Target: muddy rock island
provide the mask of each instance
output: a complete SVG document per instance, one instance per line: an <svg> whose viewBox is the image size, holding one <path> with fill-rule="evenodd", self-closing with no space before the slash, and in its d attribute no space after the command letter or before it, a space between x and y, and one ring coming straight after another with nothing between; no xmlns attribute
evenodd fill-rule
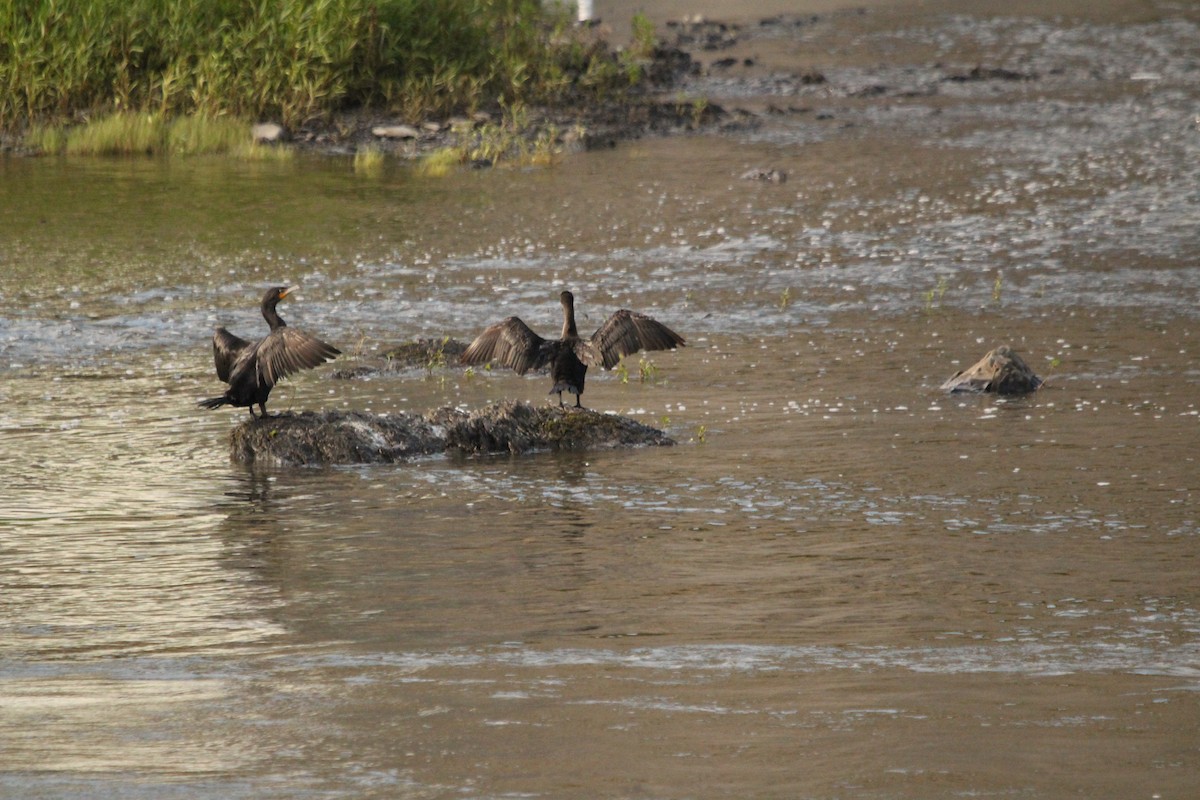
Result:
<svg viewBox="0 0 1200 800"><path fill-rule="evenodd" d="M583 409L568 409L508 401L471 411L445 407L425 414L376 414L347 411L301 412L245 421L232 430L230 440L231 457L235 462L280 465L317 465L393 463L440 453L467 455L498 454L522 454L540 451L606 449L672 445L676 442L661 431L625 417Z"/></svg>

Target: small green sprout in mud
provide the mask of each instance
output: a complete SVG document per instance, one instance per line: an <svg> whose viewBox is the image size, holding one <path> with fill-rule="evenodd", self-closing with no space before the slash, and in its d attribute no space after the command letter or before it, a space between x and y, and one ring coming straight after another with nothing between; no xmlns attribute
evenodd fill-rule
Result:
<svg viewBox="0 0 1200 800"><path fill-rule="evenodd" d="M464 372L464 376L465 380L469 381L473 380L476 376L475 370L473 366L468 366Z"/></svg>
<svg viewBox="0 0 1200 800"><path fill-rule="evenodd" d="M447 363L447 359L445 351L445 347L449 340L449 335L443 338L438 346L430 350L426 358L425 367L427 375L431 376L435 371L446 367Z"/></svg>
<svg viewBox="0 0 1200 800"><path fill-rule="evenodd" d="M706 443L707 428L705 424L701 424L697 427L695 440L699 443Z"/></svg>
<svg viewBox="0 0 1200 800"><path fill-rule="evenodd" d="M790 306L791 300L791 291L790 287L785 287L781 293L778 304L781 310L785 310Z"/></svg>
<svg viewBox="0 0 1200 800"><path fill-rule="evenodd" d="M1000 304L1002 291L1002 273L998 271L993 285L992 294L992 302L998 305Z"/></svg>
<svg viewBox="0 0 1200 800"><path fill-rule="evenodd" d="M670 424L670 419L669 415L663 414L659 419L659 423L662 428L667 428Z"/></svg>
<svg viewBox="0 0 1200 800"><path fill-rule="evenodd" d="M648 58L652 56L658 45L657 35L654 24L646 15L639 11L631 18L632 41L628 51L639 58Z"/></svg>
<svg viewBox="0 0 1200 800"><path fill-rule="evenodd" d="M629 380L629 372L628 367L623 359L622 359L614 370L621 384L628 384Z"/></svg>
<svg viewBox="0 0 1200 800"><path fill-rule="evenodd" d="M946 292L948 285L944 276L939 276L936 286L925 293L925 310L928 314L934 308L935 304L939 306Z"/></svg>
<svg viewBox="0 0 1200 800"><path fill-rule="evenodd" d="M657 380L658 368L653 362L643 357L639 359L639 369L640 381L643 383L652 383Z"/></svg>
<svg viewBox="0 0 1200 800"><path fill-rule="evenodd" d="M693 127L698 127L703 120L705 115L709 108L709 102L706 97L700 96L691 98L680 92L675 99L676 112L681 118L687 112Z"/></svg>
<svg viewBox="0 0 1200 800"><path fill-rule="evenodd" d="M641 12L636 12L632 18L631 23L632 38L629 46L620 52L618 59L619 65L618 74L622 74L630 86L638 85L646 76L645 68L652 58L659 43L654 23Z"/></svg>

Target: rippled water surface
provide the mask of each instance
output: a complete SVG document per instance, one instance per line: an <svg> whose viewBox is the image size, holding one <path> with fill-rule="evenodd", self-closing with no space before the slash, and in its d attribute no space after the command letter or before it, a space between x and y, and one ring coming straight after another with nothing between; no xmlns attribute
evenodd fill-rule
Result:
<svg viewBox="0 0 1200 800"><path fill-rule="evenodd" d="M692 85L730 107L774 104L785 110L723 134L632 141L544 168L422 177L397 164L368 177L335 158L276 163L9 159L0 163L0 797L120 798L619 797L1191 797L1200 775L1200 591L1197 587L1200 285L1200 28L1190 7L1163 3L1088 19L869 11L749 29L739 47L759 54L755 68L711 71ZM207 338L216 323L248 336L265 329L255 305L265 285L302 285L281 310L289 322L337 343L347 366L415 336L469 337L509 313L547 334L558 330L557 291L574 290L588 332L617 306L650 312L688 338L687 349L630 359L629 376L591 375L584 403L667 429L676 448L316 469L246 469L228 460L228 431L245 413L197 411L193 400L218 392ZM271 409L419 410L513 398L545 403L546 378L438 367L355 381L330 379L328 366L277 387ZM1000 342L1012 345L1049 381L1029 398L945 397L936 387ZM954 82L943 76L981 63L1038 75L1035 80ZM783 77L787 64L822 67L829 83L797 89ZM740 180L756 167L787 170L785 184Z"/></svg>

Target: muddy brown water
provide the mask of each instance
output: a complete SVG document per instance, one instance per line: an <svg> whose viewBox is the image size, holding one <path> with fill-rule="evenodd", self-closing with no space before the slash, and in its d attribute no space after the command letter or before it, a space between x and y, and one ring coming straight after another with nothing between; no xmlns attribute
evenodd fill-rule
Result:
<svg viewBox="0 0 1200 800"><path fill-rule="evenodd" d="M541 168L422 177L399 165L359 176L346 161L0 160L0 795L7 797L283 798L584 797L672 798L1193 797L1200 774L1200 584L1197 580L1200 244L1199 27L1193 6L1145 3L1091 6L1111 13L986 16L976 7L914 11L883 6L798 24L751 26L737 48L824 71L828 85L803 86L775 60L708 74L687 89L764 112L756 125L717 134L634 141ZM589 330L620 305L649 312L687 336L688 348L629 360L628 376L590 374L584 402L666 428L680 444L668 449L466 460L434 458L394 467L246 470L228 462L227 433L243 412L201 413L192 402L216 391L207 338L212 324L258 332L256 298L274 282L303 285L284 317L341 345L347 364L419 335L469 336L508 313L553 333L560 288L573 289ZM385 411L518 398L545 403L546 378L435 367L359 382L306 373L275 390L273 411L334 407ZM1001 342L1015 347L1049 382L1028 398L945 397L936 386ZM1037 75L1035 80L946 80L979 64ZM739 180L752 167L786 170L784 184Z"/></svg>

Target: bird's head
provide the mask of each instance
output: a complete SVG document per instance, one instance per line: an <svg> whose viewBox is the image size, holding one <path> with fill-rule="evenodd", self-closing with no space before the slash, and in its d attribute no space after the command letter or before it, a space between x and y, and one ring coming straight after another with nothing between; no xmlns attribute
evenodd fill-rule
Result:
<svg viewBox="0 0 1200 800"><path fill-rule="evenodd" d="M273 306L298 290L298 286L290 287L273 287L267 290L263 298L263 306Z"/></svg>

